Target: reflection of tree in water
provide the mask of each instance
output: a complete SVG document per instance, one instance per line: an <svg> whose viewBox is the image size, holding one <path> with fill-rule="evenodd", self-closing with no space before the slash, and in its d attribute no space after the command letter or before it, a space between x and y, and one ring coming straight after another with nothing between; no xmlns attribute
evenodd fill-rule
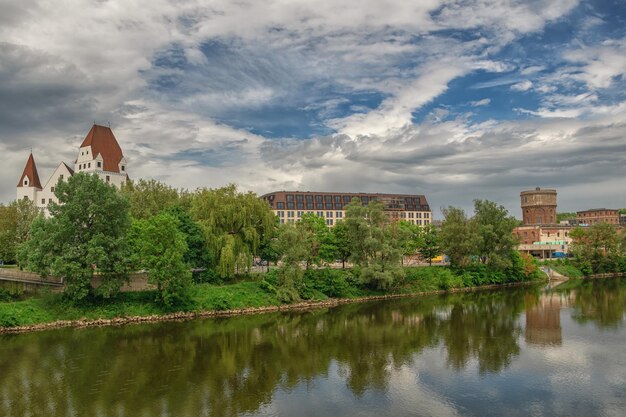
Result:
<svg viewBox="0 0 626 417"><path fill-rule="evenodd" d="M475 357L478 361L480 373L491 372L498 372L509 365L513 356L519 354L518 338L521 332L521 328L518 322L518 317L523 308L523 301L522 292L518 291L491 293L479 293L468 300L460 300L452 304L448 320L443 321L440 326L442 341L448 353L448 363L455 369L463 369L471 359Z"/></svg>
<svg viewBox="0 0 626 417"><path fill-rule="evenodd" d="M626 279L622 278L620 279L609 279L579 280L566 287L568 292L574 290L573 300L571 306L574 310L572 317L578 322L583 324L589 322L595 323L600 328L614 328L622 325L626 308Z"/></svg>
<svg viewBox="0 0 626 417"><path fill-rule="evenodd" d="M507 366L519 351L518 340L521 330L517 322L527 289L501 292L469 294L349 305L334 309L297 313L273 314L214 320L82 330L66 330L6 337L0 343L0 399L9 398L10 402L0 400L0 415L68 415L97 415L120 409L126 415L200 415L233 416L257 410L265 404L270 404L277 389L290 390L302 383L309 384L321 377L327 376L333 362L337 364L340 376L355 395L362 395L367 389L387 389L391 369L413 364L414 357L425 348L441 346L447 351L448 363L455 368L464 368L472 357L478 361L480 372L498 372Z"/></svg>

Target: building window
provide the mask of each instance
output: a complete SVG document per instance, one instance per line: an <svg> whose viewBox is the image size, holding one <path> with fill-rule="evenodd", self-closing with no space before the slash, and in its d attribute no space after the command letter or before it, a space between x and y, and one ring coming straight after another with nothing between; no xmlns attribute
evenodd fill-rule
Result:
<svg viewBox="0 0 626 417"><path fill-rule="evenodd" d="M45 204L45 198L42 198L41 203L44 204Z"/></svg>
<svg viewBox="0 0 626 417"><path fill-rule="evenodd" d="M297 204L297 208L300 209L304 209L304 203L302 202L298 202Z"/></svg>
<svg viewBox="0 0 626 417"><path fill-rule="evenodd" d="M101 162L97 162L97 167L100 168L101 168L102 165ZM122 170L123 172L123 169Z"/></svg>
<svg viewBox="0 0 626 417"><path fill-rule="evenodd" d="M314 209L314 206L312 202L308 202L306 203L306 207L309 211L310 210Z"/></svg>
<svg viewBox="0 0 626 417"><path fill-rule="evenodd" d="M290 194L286 195L286 201L289 202L293 202L294 200L294 196Z"/></svg>
<svg viewBox="0 0 626 417"><path fill-rule="evenodd" d="M329 211L326 212L326 217L329 218L333 217L333 213Z"/></svg>
<svg viewBox="0 0 626 417"><path fill-rule="evenodd" d="M285 223L285 220L284 219L280 219L280 223L283 224Z"/></svg>
<svg viewBox="0 0 626 417"><path fill-rule="evenodd" d="M121 171L125 171L125 166L122 165L121 167Z"/></svg>
<svg viewBox="0 0 626 417"><path fill-rule="evenodd" d="M333 197L335 198L334 199L335 203L341 203L341 196L337 195Z"/></svg>
<svg viewBox="0 0 626 417"><path fill-rule="evenodd" d="M350 197L351 196L345 195L344 194L343 199L344 204L346 204L350 203L351 200Z"/></svg>
<svg viewBox="0 0 626 417"><path fill-rule="evenodd" d="M338 218L342 218L342 214L344 214L340 211L338 211L335 213L335 217Z"/></svg>
<svg viewBox="0 0 626 417"><path fill-rule="evenodd" d="M277 209L282 209L286 208L284 206L284 202L277 202Z"/></svg>
<svg viewBox="0 0 626 417"><path fill-rule="evenodd" d="M106 178L106 182L110 182L110 176L107 175Z"/></svg>
<svg viewBox="0 0 626 417"><path fill-rule="evenodd" d="M24 179L24 186L28 186L28 180L26 179Z"/></svg>
<svg viewBox="0 0 626 417"><path fill-rule="evenodd" d="M296 196L296 201L299 202L303 202L303 195L299 194L297 195Z"/></svg>
<svg viewBox="0 0 626 417"><path fill-rule="evenodd" d="M63 180L64 179L64 175L62 173L59 177L60 180Z"/></svg>
<svg viewBox="0 0 626 417"><path fill-rule="evenodd" d="M55 188L53 185L51 188L51 192L55 193L53 192L55 192Z"/></svg>
<svg viewBox="0 0 626 417"><path fill-rule="evenodd" d="M319 217L324 217L323 212L319 211L317 213L318 218Z"/></svg>
<svg viewBox="0 0 626 417"><path fill-rule="evenodd" d="M49 204L53 203L52 202L52 198L49 198L48 201Z"/></svg>
<svg viewBox="0 0 626 417"><path fill-rule="evenodd" d="M91 166L91 163L88 163L88 168L92 167Z"/></svg>
<svg viewBox="0 0 626 417"><path fill-rule="evenodd" d="M295 204L292 202L287 202L287 209L293 209L295 208Z"/></svg>

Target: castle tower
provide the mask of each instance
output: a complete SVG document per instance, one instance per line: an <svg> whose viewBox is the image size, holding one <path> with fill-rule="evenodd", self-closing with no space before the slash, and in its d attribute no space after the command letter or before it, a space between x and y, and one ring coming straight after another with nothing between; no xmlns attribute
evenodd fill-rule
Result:
<svg viewBox="0 0 626 417"><path fill-rule="evenodd" d="M525 225L556 224L557 194L556 189L542 189L538 187L534 190L522 191L520 195L521 199L521 204L523 223Z"/></svg>
<svg viewBox="0 0 626 417"><path fill-rule="evenodd" d="M126 168L126 160L118 143L111 129L107 127L94 124L81 144L77 158L75 162L75 173L82 172L96 174L104 181L119 187L128 179Z"/></svg>
<svg viewBox="0 0 626 417"><path fill-rule="evenodd" d="M16 196L18 200L26 198L34 202L36 201L37 192L41 191L42 189L41 183L37 169L33 154L31 153L24 168L23 173L17 185L17 194Z"/></svg>

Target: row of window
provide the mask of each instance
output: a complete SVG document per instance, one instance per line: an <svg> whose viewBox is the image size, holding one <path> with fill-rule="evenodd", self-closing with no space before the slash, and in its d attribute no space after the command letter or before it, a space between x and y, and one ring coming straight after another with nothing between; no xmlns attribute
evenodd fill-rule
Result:
<svg viewBox="0 0 626 417"><path fill-rule="evenodd" d="M281 218L285 217L291 218L296 217L301 218L304 214L311 213L315 212L310 211L308 212L302 211L276 211L276 215ZM343 218L343 212L340 211L336 212L329 211L325 212L321 211L317 211L315 214L319 217L323 217L332 218L332 217L339 218ZM285 215L286 212L286 216Z"/></svg>

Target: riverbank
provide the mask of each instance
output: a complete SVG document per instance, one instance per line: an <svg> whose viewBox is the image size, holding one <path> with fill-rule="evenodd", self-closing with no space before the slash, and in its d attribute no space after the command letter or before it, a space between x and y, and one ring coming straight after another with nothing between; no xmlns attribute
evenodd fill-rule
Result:
<svg viewBox="0 0 626 417"><path fill-rule="evenodd" d="M22 325L7 327L0 327L0 334L13 334L49 330L72 327L73 328L81 328L111 326L119 326L132 324L190 320L202 318L221 317L227 317L287 311L297 311L335 307L340 305L363 302L435 295L484 291L512 287L527 286L537 284L541 281L525 281L505 284L494 284L463 288L454 288L446 290L437 290L409 293L401 293L381 295L375 295L353 298L331 298L321 301L308 301L290 304L273 305L223 310L207 310L203 311L179 312L161 314L88 319L84 318L73 320L60 320L29 325ZM0 314L2 311L2 304L0 304Z"/></svg>

